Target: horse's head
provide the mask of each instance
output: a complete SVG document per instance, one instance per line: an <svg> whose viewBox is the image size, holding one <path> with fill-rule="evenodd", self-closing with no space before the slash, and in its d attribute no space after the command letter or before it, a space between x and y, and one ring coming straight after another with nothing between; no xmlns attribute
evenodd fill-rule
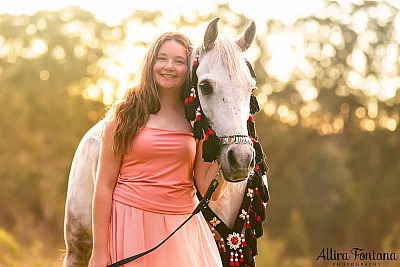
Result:
<svg viewBox="0 0 400 267"><path fill-rule="evenodd" d="M198 109L195 125L198 120L206 120L208 124L200 128L205 132L205 140L214 137L217 141L205 148L206 140L203 146L203 157L207 162L215 159L211 156L204 156L204 152L211 154L208 150L212 150L220 164L225 179L232 182L244 181L255 165L255 158L252 140L249 136L247 123L250 115L250 103L251 95L256 83L253 74L242 53L248 49L254 40L256 27L253 21L242 34L235 38L218 37L218 17L209 23L205 33L203 45L194 51L194 64L192 72L194 86L193 93L198 99L202 110ZM208 126L212 129L210 136Z"/></svg>

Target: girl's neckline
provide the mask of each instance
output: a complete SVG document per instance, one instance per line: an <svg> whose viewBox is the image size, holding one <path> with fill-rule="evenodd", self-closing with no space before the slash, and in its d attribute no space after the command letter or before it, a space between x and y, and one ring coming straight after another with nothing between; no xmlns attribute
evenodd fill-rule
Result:
<svg viewBox="0 0 400 267"><path fill-rule="evenodd" d="M163 128L151 126L144 126L146 127L142 127L144 128L156 130L165 131L179 133L192 134L192 132L190 131L185 131L170 129Z"/></svg>

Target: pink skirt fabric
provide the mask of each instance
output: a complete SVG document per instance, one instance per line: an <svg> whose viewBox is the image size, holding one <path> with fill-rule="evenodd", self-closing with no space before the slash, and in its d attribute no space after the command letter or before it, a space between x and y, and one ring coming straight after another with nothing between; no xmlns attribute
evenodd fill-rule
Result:
<svg viewBox="0 0 400 267"><path fill-rule="evenodd" d="M122 203L114 200L113 204L110 231L110 255L113 263L123 259L143 252L156 246L170 234L184 221L191 215L189 214L175 215L158 213L142 210ZM159 266L170 267L202 266L207 267L222 267L220 256L210 230L202 215L197 214L161 246L154 251L123 266L129 267L155 267Z"/></svg>

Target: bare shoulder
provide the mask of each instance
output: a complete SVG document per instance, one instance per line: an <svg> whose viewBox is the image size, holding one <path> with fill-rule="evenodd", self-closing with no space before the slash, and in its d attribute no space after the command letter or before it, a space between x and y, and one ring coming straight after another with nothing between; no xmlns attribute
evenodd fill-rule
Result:
<svg viewBox="0 0 400 267"><path fill-rule="evenodd" d="M106 148L112 150L114 139L114 137L116 125L114 120L111 120L107 122L106 123L103 130L102 137L101 136L103 151L105 147Z"/></svg>
<svg viewBox="0 0 400 267"><path fill-rule="evenodd" d="M107 121L104 127L104 131L103 136L113 136L113 133L114 135L116 125L114 120L111 120Z"/></svg>

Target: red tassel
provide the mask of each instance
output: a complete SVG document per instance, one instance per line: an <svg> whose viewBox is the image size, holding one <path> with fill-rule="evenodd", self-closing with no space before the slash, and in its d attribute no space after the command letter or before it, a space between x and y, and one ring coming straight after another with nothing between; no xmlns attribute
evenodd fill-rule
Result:
<svg viewBox="0 0 400 267"><path fill-rule="evenodd" d="M222 251L225 252L226 252L226 248L225 245L224 240L222 237L220 240L220 246Z"/></svg>
<svg viewBox="0 0 400 267"><path fill-rule="evenodd" d="M251 114L255 114L259 112L260 110L258 102L256 96L253 94L251 94L250 99L250 112Z"/></svg>
<svg viewBox="0 0 400 267"><path fill-rule="evenodd" d="M200 121L201 119L201 109L199 105L196 110L196 121Z"/></svg>
<svg viewBox="0 0 400 267"><path fill-rule="evenodd" d="M239 253L235 252L235 266L239 266L239 263L238 254Z"/></svg>
<svg viewBox="0 0 400 267"><path fill-rule="evenodd" d="M257 239L255 235L254 234L253 232L252 234L253 242L252 240L253 246L251 250L252 255L254 256L258 255L258 248Z"/></svg>
<svg viewBox="0 0 400 267"><path fill-rule="evenodd" d="M252 249L254 248L254 244L252 243L256 242L253 237L252 231L250 228L245 230L245 237L247 244L247 246L245 247L243 247L243 251L245 259L246 262L249 263L251 262L252 254Z"/></svg>
<svg viewBox="0 0 400 267"><path fill-rule="evenodd" d="M257 187L256 187L254 196L252 204L253 208L253 209L256 213L260 213L262 210L261 204L262 206L262 201L258 192L259 192Z"/></svg>
<svg viewBox="0 0 400 267"><path fill-rule="evenodd" d="M195 116L196 102L199 102L197 101L196 100L196 92L194 86L192 86L190 90L190 95L185 98L184 102L186 106L185 112L185 116L187 120L191 121L195 120Z"/></svg>
<svg viewBox="0 0 400 267"><path fill-rule="evenodd" d="M201 109L199 105L196 110L196 115L194 124L193 129L193 134L194 138L198 140L202 140L204 138L203 123Z"/></svg>
<svg viewBox="0 0 400 267"><path fill-rule="evenodd" d="M243 247L243 256L244 260L246 263L250 263L251 261L251 257L252 257L249 247L245 247L244 249Z"/></svg>
<svg viewBox="0 0 400 267"><path fill-rule="evenodd" d="M260 196L264 203L267 203L269 200L269 193L267 188L264 183L265 182L262 182L262 186L260 188L261 192L260 190Z"/></svg>
<svg viewBox="0 0 400 267"><path fill-rule="evenodd" d="M252 116L250 115L247 122L247 127L249 136L253 139L259 139L258 138L258 137L256 133L254 120ZM254 142L256 140L252 141Z"/></svg>
<svg viewBox="0 0 400 267"><path fill-rule="evenodd" d="M260 161L264 160L264 155L261 145L260 146L259 142L255 141L254 143L253 141L253 148L255 149L256 153L256 161L257 165Z"/></svg>
<svg viewBox="0 0 400 267"><path fill-rule="evenodd" d="M194 58L193 66L198 66L199 65L198 60L198 56L197 54L195 60Z"/></svg>
<svg viewBox="0 0 400 267"><path fill-rule="evenodd" d="M253 209L251 209L250 212L250 224L253 228L255 226L256 220L255 213Z"/></svg>
<svg viewBox="0 0 400 267"><path fill-rule="evenodd" d="M246 243L245 236L242 232L241 235L241 243L244 248L247 244Z"/></svg>
<svg viewBox="0 0 400 267"><path fill-rule="evenodd" d="M246 229L251 229L250 216L248 215L246 215Z"/></svg>
<svg viewBox="0 0 400 267"><path fill-rule="evenodd" d="M239 249L240 256L240 260L239 260L241 263L244 262L244 258L242 249Z"/></svg>
<svg viewBox="0 0 400 267"><path fill-rule="evenodd" d="M232 251L230 254L229 266L233 266L232 267L234 266L234 254Z"/></svg>
<svg viewBox="0 0 400 267"><path fill-rule="evenodd" d="M214 131L210 128L208 128L207 132L206 132L203 144L203 158L205 162L211 162L216 160L219 154L220 150L219 138L217 137L216 136Z"/></svg>
<svg viewBox="0 0 400 267"><path fill-rule="evenodd" d="M263 227L262 222L260 216L258 216L256 217L255 230L255 236L258 238L262 236L263 234Z"/></svg>
<svg viewBox="0 0 400 267"><path fill-rule="evenodd" d="M212 234L214 238L214 240L216 240L215 229L213 226L211 229Z"/></svg>

